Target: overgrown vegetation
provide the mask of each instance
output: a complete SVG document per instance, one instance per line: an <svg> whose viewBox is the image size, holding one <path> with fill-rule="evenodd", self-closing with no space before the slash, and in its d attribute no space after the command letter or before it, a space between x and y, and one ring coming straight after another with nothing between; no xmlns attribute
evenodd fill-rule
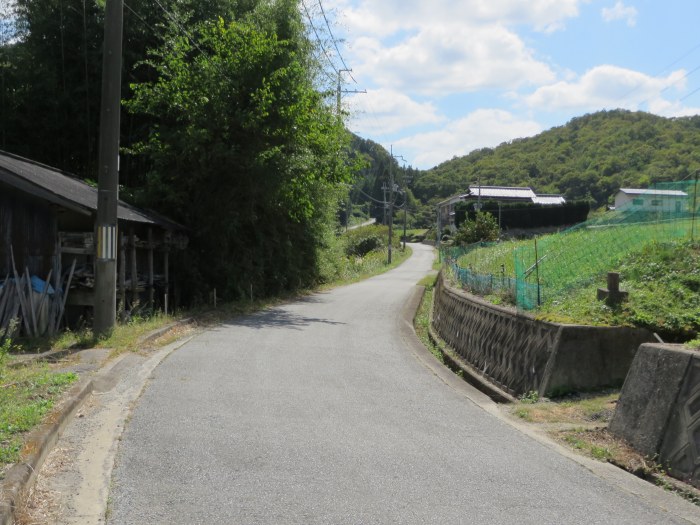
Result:
<svg viewBox="0 0 700 525"><path fill-rule="evenodd" d="M398 236L394 234L392 245L392 265L387 264L388 227L374 225L359 228L343 233L333 240L322 253L321 259L320 278L322 283L326 286L348 283L386 271L399 265L410 256L411 252L409 247L403 250Z"/></svg>
<svg viewBox="0 0 700 525"><path fill-rule="evenodd" d="M586 287L571 290L568 294L545 303L538 314L545 319L604 325L634 325L648 328L670 341L679 342L696 339L700 330L700 243L689 241L675 241L662 243L652 243L623 258L615 268L621 273L621 288L629 292L629 300L616 307L610 307L604 302L596 300L596 287L605 287L605 276L601 274L596 282Z"/></svg>

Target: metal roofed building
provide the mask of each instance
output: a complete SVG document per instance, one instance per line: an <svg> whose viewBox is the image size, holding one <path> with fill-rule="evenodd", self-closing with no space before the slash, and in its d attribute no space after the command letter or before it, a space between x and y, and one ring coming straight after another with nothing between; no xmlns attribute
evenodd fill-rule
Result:
<svg viewBox="0 0 700 525"><path fill-rule="evenodd" d="M531 201L536 204L547 205L562 205L566 203L566 199L562 195L546 194L540 194L535 196Z"/></svg>
<svg viewBox="0 0 700 525"><path fill-rule="evenodd" d="M496 202L500 204L521 202L543 206L560 206L566 204L566 199L561 195L546 194L538 195L531 188L527 187L483 186L474 185L469 187L469 192L452 196L438 204L439 224L440 228L448 227L451 229L455 229L455 207L458 203L468 201L475 205L479 202Z"/></svg>
<svg viewBox="0 0 700 525"><path fill-rule="evenodd" d="M536 196L535 192L530 187L513 187L491 186L469 186L469 192L465 194L466 199L475 199L501 201L532 201Z"/></svg>
<svg viewBox="0 0 700 525"><path fill-rule="evenodd" d="M615 196L615 209L627 211L681 213L687 210L688 206L690 205L687 192L676 190L642 189L632 188L621 188Z"/></svg>
<svg viewBox="0 0 700 525"><path fill-rule="evenodd" d="M0 280L14 277L15 268L19 274L50 280L54 289L61 290L71 282L66 304L84 307L93 306L94 263L96 246L95 229L98 195L97 189L62 171L0 150ZM163 217L119 201L118 206L118 299L127 310L140 304L154 306L161 303L169 288L169 252L186 245L185 228ZM72 278L68 275L72 267Z"/></svg>

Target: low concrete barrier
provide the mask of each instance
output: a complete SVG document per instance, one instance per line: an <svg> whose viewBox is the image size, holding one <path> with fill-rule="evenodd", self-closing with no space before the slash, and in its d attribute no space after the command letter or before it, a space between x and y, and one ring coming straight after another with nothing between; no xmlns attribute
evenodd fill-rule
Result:
<svg viewBox="0 0 700 525"><path fill-rule="evenodd" d="M645 344L639 348L623 387L614 416L609 427L612 433L626 440L636 449L664 466L669 474L700 488L700 353L687 350L678 345Z"/></svg>
<svg viewBox="0 0 700 525"><path fill-rule="evenodd" d="M433 316L433 327L440 337L460 356L486 378L510 394L515 396L535 391L542 395L575 390L585 390L622 384L640 344L653 340L652 334L644 329L624 327L598 327L560 324L539 321L514 309L496 306L466 292L450 287L441 274L436 285Z"/></svg>

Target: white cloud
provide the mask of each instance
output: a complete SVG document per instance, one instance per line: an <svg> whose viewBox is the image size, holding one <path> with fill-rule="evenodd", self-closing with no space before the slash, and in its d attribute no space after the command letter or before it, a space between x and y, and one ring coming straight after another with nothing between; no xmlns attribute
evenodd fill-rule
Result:
<svg viewBox="0 0 700 525"><path fill-rule="evenodd" d="M419 103L402 93L387 89L380 89L376 90L370 90L365 94L355 95L347 99L347 104L350 109L351 115L350 129L365 134L381 136L427 124L437 124L444 121L444 117L440 116L432 103Z"/></svg>
<svg viewBox="0 0 700 525"><path fill-rule="evenodd" d="M604 21L609 22L620 20L626 20L627 25L631 27L635 26L638 14L637 9L631 6L625 6L622 1L618 1L612 8L603 8L601 12Z"/></svg>
<svg viewBox="0 0 700 525"><path fill-rule="evenodd" d="M526 2L519 0L463 0L459 2L452 0L384 0L380 2L373 0L335 0L325 2L337 11L343 11L343 22L356 35L388 36L402 30L411 30L428 25L439 25L456 22L467 26L484 23L489 24L518 25L527 24L539 31L550 32L562 28L566 20L578 16L580 5L591 0L530 0Z"/></svg>
<svg viewBox="0 0 700 525"><path fill-rule="evenodd" d="M659 98L649 103L649 111L654 114L666 117L683 117L700 115L700 107L685 107L678 101L669 101Z"/></svg>
<svg viewBox="0 0 700 525"><path fill-rule="evenodd" d="M662 93L672 88L680 90L685 87L685 72L681 70L672 73L664 78L652 77L636 71L609 65L603 65L591 69L579 78L569 81L561 81L538 89L524 100L530 107L547 111L569 110L574 111L593 111L605 108L619 108L637 109L644 104L660 98Z"/></svg>
<svg viewBox="0 0 700 525"><path fill-rule="evenodd" d="M450 122L442 129L435 131L414 135L400 140L394 143L394 150L401 151L404 156L410 159L413 165L420 168L428 168L436 165L454 156L464 155L475 149L486 147L494 147L506 141L534 135L542 131L542 126L534 121L520 119L506 111L495 109L480 109L459 120Z"/></svg>
<svg viewBox="0 0 700 525"><path fill-rule="evenodd" d="M423 26L417 33L391 46L385 46L379 40L372 38L359 38L354 47L354 54L359 64L356 69L360 76L372 78L378 85L429 95L442 95L494 88L514 89L524 85L534 85L550 82L555 78L549 66L537 60L517 35L504 27L497 25L486 25L457 28L453 22L440 25Z"/></svg>

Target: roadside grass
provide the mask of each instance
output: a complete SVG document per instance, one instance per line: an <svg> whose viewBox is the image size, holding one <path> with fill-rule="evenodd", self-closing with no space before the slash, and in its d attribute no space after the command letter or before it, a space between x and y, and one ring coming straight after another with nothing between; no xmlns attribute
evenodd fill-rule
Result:
<svg viewBox="0 0 700 525"><path fill-rule="evenodd" d="M405 261L411 256L412 250L408 245L405 250L399 247L395 247L392 251L392 263L388 265L386 248L380 251L373 251L362 257L348 258L339 270L333 280L320 285L319 289L324 290L357 282L386 272L397 267Z"/></svg>
<svg viewBox="0 0 700 525"><path fill-rule="evenodd" d="M3 365L0 370L0 478L4 477L6 466L20 460L26 434L36 426L52 408L59 397L79 377L73 373L55 373L48 364L35 362L16 368L10 368Z"/></svg>
<svg viewBox="0 0 700 525"><path fill-rule="evenodd" d="M612 390L603 392L571 395L562 398L551 400L538 400L536 394L522 397L519 403L513 405L511 413L531 423L561 423L577 425L582 424L607 424L614 414L615 406L619 397L619 390Z"/></svg>
<svg viewBox="0 0 700 525"><path fill-rule="evenodd" d="M417 284L425 287L425 291L414 320L414 326L416 334L425 347L433 354L438 361L444 365L446 364L443 354L430 337L429 335L430 311L432 307L434 288L437 277L436 275L429 275L420 280Z"/></svg>

